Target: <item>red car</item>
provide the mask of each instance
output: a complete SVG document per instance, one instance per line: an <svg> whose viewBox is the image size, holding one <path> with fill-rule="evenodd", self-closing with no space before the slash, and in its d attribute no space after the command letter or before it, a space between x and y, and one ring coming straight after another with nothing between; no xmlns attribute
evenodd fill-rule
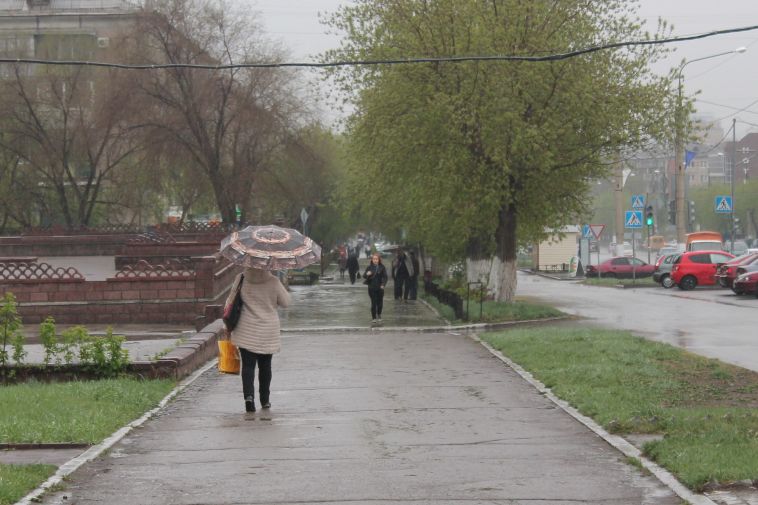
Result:
<svg viewBox="0 0 758 505"><path fill-rule="evenodd" d="M656 266L648 264L643 261L636 258L622 256L612 258L597 265L589 265L586 269L586 275L589 277L599 277L620 278L624 277L631 278L634 276L639 277L647 277L652 276Z"/></svg>
<svg viewBox="0 0 758 505"><path fill-rule="evenodd" d="M753 272L747 273L740 276L734 281L733 288L736 294L749 294L753 293L758 299L758 270Z"/></svg>
<svg viewBox="0 0 758 505"><path fill-rule="evenodd" d="M758 252L737 257L717 267L717 271L716 275L718 283L723 287L727 287L731 288L734 281L737 276L738 267L755 263L758 259Z"/></svg>
<svg viewBox="0 0 758 505"><path fill-rule="evenodd" d="M697 286L712 285L716 284L716 269L719 264L726 263L735 257L732 254L721 251L691 251L681 254L674 264L671 274L671 278L678 287L683 290L688 290L693 289Z"/></svg>

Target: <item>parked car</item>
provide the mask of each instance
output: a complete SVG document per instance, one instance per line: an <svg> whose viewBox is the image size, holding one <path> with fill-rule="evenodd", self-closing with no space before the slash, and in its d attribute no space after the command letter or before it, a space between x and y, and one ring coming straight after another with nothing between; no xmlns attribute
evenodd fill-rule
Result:
<svg viewBox="0 0 758 505"><path fill-rule="evenodd" d="M589 265L586 269L586 276L591 277L623 278L640 277L648 277L653 274L655 267L639 259L623 256L619 256L607 260L597 265Z"/></svg>
<svg viewBox="0 0 758 505"><path fill-rule="evenodd" d="M671 272L671 278L678 287L683 290L688 290L693 289L697 286L715 285L716 281L716 269L718 264L725 263L734 258L732 254L722 251L690 251L681 254L675 262Z"/></svg>
<svg viewBox="0 0 758 505"><path fill-rule="evenodd" d="M758 253L736 257L722 265L718 265L716 275L717 281L720 286L731 288L734 281L737 276L737 271L740 266L752 264L758 260Z"/></svg>
<svg viewBox="0 0 758 505"><path fill-rule="evenodd" d="M754 261L749 264L744 264L737 267L735 274L735 279L747 274L755 272L758 272L758 261ZM733 282L732 288L736 295L743 294L739 290L735 288Z"/></svg>
<svg viewBox="0 0 758 505"><path fill-rule="evenodd" d="M733 286L735 293L739 295L746 294L754 294L758 299L758 271L755 271L743 274L736 279Z"/></svg>
<svg viewBox="0 0 758 505"><path fill-rule="evenodd" d="M673 287L674 283L671 277L671 271L675 262L681 253L671 253L659 257L655 265L655 270L653 274L653 280L661 284L666 289Z"/></svg>
<svg viewBox="0 0 758 505"><path fill-rule="evenodd" d="M740 256L746 254L749 248L747 243L743 240L736 240L733 247L730 246L730 252L736 256Z"/></svg>
<svg viewBox="0 0 758 505"><path fill-rule="evenodd" d="M684 252L684 246L676 245L677 244L669 245L671 244L663 246L658 252L657 255L658 259L659 257L671 254Z"/></svg>

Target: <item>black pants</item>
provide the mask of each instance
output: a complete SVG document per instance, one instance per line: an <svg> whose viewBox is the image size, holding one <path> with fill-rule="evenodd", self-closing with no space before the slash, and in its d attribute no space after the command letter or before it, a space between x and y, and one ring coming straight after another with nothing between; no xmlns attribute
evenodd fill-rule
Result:
<svg viewBox="0 0 758 505"><path fill-rule="evenodd" d="M384 289L375 289L369 288L368 291L371 301L371 311L372 319L381 318L383 306Z"/></svg>
<svg viewBox="0 0 758 505"><path fill-rule="evenodd" d="M351 284L354 284L356 279L357 271L353 270L349 270L349 273Z"/></svg>
<svg viewBox="0 0 758 505"><path fill-rule="evenodd" d="M252 352L240 347L239 349L241 357L241 373L243 388L243 398L254 397L254 380L256 361L259 369L258 377L259 387L259 396L261 404L269 403L270 399L270 385L272 377L271 365L272 361L272 354L260 354Z"/></svg>
<svg viewBox="0 0 758 505"><path fill-rule="evenodd" d="M410 286L410 278L407 276L395 276L395 282L394 293L395 299L399 299L404 297L406 299L408 298Z"/></svg>
<svg viewBox="0 0 758 505"><path fill-rule="evenodd" d="M406 289L406 298L413 300L417 300L418 282L418 277L417 275L410 278L408 282L408 289Z"/></svg>

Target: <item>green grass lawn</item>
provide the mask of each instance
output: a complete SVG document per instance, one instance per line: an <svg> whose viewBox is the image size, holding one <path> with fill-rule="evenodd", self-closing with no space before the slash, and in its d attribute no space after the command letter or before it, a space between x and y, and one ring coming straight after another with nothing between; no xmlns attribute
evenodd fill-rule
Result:
<svg viewBox="0 0 758 505"><path fill-rule="evenodd" d="M533 320L564 316L562 312L548 305L521 300L516 300L512 303L498 302L488 300L484 301L482 308L482 315L480 319L480 304L472 300L469 305L469 323L488 323ZM449 306L441 303L434 297L423 294L421 297L436 309L442 317L454 324L462 324L466 321L456 319L453 309ZM467 307L464 299L464 313Z"/></svg>
<svg viewBox="0 0 758 505"><path fill-rule="evenodd" d="M635 282L632 278L622 278L618 279L614 278L604 278L590 277L584 279L583 283L587 285L602 286L616 286L621 285L630 287L635 285L640 286L660 286L660 284L654 281L652 277L637 278Z"/></svg>
<svg viewBox="0 0 758 505"><path fill-rule="evenodd" d="M14 465L0 464L0 505L9 505L13 504L23 497L29 492L54 474L57 468L53 465Z"/></svg>
<svg viewBox="0 0 758 505"><path fill-rule="evenodd" d="M647 443L644 447L645 455L665 467L691 488L700 491L707 484L758 478L758 373L695 355L669 345L649 341L621 331L545 327L526 329L516 329L482 335L483 339L529 371L557 395L613 433L624 434L647 433L664 434L664 439Z"/></svg>
<svg viewBox="0 0 758 505"><path fill-rule="evenodd" d="M108 380L46 384L40 383L28 383L0 387L0 443L44 443L62 442L97 444L117 429L140 416L146 411L154 407L176 384L171 380L146 381L126 378Z"/></svg>
<svg viewBox="0 0 758 505"><path fill-rule="evenodd" d="M175 382L171 380L148 381L127 378L106 380L44 384L35 382L0 387L0 443L80 443L97 444L121 427L138 418L145 412L155 407L175 387ZM56 471L56 467L49 465L0 465L0 505L12 504L43 482Z"/></svg>

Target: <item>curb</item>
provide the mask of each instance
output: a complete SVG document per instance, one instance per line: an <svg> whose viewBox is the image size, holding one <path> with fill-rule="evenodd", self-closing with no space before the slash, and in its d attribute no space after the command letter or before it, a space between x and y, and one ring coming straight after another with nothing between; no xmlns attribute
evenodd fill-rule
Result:
<svg viewBox="0 0 758 505"><path fill-rule="evenodd" d="M345 332L350 332L369 333L373 332L414 333L441 333L452 331L475 331L490 330L523 326L544 323L548 323L571 320L576 318L568 315L564 316L532 320L510 321L494 323L479 323L464 325L460 325L413 327L386 327L382 326L368 327L361 326L357 327L321 327L281 329L281 334L325 333L330 332L338 333Z"/></svg>
<svg viewBox="0 0 758 505"><path fill-rule="evenodd" d="M481 340L478 335L472 335L468 337L479 343L493 355L512 369L539 392L569 415L599 436L609 444L626 456L639 460L643 467L649 471L662 483L683 500L693 505L718 505L706 496L694 493L678 481L674 475L662 467L644 457L640 451L625 439L619 436L610 434L593 420L582 414L565 401L554 395L551 389L547 387L527 371L487 343Z"/></svg>
<svg viewBox="0 0 758 505"><path fill-rule="evenodd" d="M99 444L93 446L78 456L70 460L59 467L55 474L20 500L14 505L31 505L40 501L40 497L49 489L59 484L69 475L86 463L98 457L118 442L134 429L140 426L150 419L161 410L179 393L192 383L206 371L216 365L218 359L214 359L182 381L160 401L157 406L144 414L139 418L120 428Z"/></svg>

